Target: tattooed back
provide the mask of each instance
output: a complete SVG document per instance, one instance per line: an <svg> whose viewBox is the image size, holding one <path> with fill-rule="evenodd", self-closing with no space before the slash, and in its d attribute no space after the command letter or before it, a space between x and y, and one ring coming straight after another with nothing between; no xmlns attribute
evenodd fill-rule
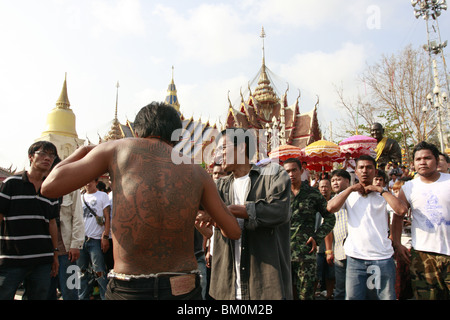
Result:
<svg viewBox="0 0 450 320"><path fill-rule="evenodd" d="M171 160L172 149L168 144L156 139L121 139L115 148L114 157L110 163L109 171L111 176L113 195L113 207L112 230L115 265L114 270L119 273L134 274L143 274L173 271L189 271L197 268L193 247L194 223L202 195L203 187L202 178L199 170L205 170L198 165L182 164L176 165Z"/></svg>

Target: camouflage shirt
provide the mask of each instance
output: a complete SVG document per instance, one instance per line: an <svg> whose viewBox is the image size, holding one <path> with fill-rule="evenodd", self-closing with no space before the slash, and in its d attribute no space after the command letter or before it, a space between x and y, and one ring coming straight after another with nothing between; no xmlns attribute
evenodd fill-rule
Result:
<svg viewBox="0 0 450 320"><path fill-rule="evenodd" d="M327 201L317 189L311 187L306 183L302 182L299 193L295 196L291 191L291 208L292 212L291 223L291 261L297 261L301 257L310 252L311 246L306 244L310 236L313 237L318 245L322 242L326 235L328 235L332 230L335 224L335 215L327 211ZM316 213L319 212L323 218L323 222L317 230L315 230L316 224Z"/></svg>

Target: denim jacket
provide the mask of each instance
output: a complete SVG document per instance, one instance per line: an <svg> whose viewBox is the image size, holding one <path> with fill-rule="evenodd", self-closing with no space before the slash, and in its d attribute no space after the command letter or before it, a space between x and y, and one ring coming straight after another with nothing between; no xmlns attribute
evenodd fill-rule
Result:
<svg viewBox="0 0 450 320"><path fill-rule="evenodd" d="M263 167L253 165L249 173L251 187L245 204L249 217L245 221L242 233L241 264L241 286L243 300L292 299L290 248L290 187L291 183L287 172L278 164L271 163ZM222 236L221 231L214 232L214 250L210 290L210 295L216 299L225 300L235 300L235 292L234 241ZM217 183L219 194L227 206L233 204L233 188L234 174L220 179Z"/></svg>

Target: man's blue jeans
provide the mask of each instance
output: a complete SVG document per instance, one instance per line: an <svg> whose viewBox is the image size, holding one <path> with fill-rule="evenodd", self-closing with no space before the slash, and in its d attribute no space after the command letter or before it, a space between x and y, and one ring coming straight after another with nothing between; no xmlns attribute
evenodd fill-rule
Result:
<svg viewBox="0 0 450 320"><path fill-rule="evenodd" d="M335 259L334 263L335 277L335 283L334 300L345 300L345 292L346 272L347 259L341 260Z"/></svg>
<svg viewBox="0 0 450 320"><path fill-rule="evenodd" d="M80 288L78 292L79 300L89 300L91 294L93 273L95 275L95 279L99 285L100 295L101 299L104 300L108 280L106 272L106 267L103 253L101 249L101 240L97 239L87 238L80 253L80 256L76 263L80 269L81 274L80 283Z"/></svg>
<svg viewBox="0 0 450 320"><path fill-rule="evenodd" d="M19 267L0 267L0 300L13 300L16 292L20 284L25 280L27 284L27 300L43 300L47 299L48 292L50 285L52 264L44 264L40 265Z"/></svg>
<svg viewBox="0 0 450 320"><path fill-rule="evenodd" d="M68 254L58 256L59 266L58 276L51 279L51 284L49 293L48 298L50 300L57 300L56 289L58 288L60 289L63 300L78 300L78 292L79 286L73 277L79 277L76 273L78 268L75 262L71 262L68 258ZM77 268L73 268L74 265Z"/></svg>
<svg viewBox="0 0 450 320"><path fill-rule="evenodd" d="M346 283L346 300L396 300L395 287L395 283L396 269L394 259L392 258L380 260L363 260L354 258L347 256Z"/></svg>

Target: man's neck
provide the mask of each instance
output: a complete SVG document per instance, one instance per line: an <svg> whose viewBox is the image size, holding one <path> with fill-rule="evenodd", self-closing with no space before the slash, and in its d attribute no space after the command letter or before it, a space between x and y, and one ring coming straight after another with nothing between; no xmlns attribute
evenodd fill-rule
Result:
<svg viewBox="0 0 450 320"><path fill-rule="evenodd" d="M419 173L419 176L422 182L427 183L432 183L437 181L440 177L440 173L437 171L436 170L433 174L426 176L420 175Z"/></svg>
<svg viewBox="0 0 450 320"><path fill-rule="evenodd" d="M37 192L40 188L42 184L46 171L44 171L31 167L29 171L27 171L28 179L35 187L35 188Z"/></svg>
<svg viewBox="0 0 450 320"><path fill-rule="evenodd" d="M238 165L233 171L235 178L239 178L244 176L248 174L252 166L251 164L241 164L243 165Z"/></svg>
<svg viewBox="0 0 450 320"><path fill-rule="evenodd" d="M99 190L97 188L94 188L90 189L86 189L86 193L89 194L93 194L97 192Z"/></svg>
<svg viewBox="0 0 450 320"><path fill-rule="evenodd" d="M301 186L302 182L300 180L300 182L294 185L295 184L291 184L291 191L296 195L297 195L301 188Z"/></svg>

